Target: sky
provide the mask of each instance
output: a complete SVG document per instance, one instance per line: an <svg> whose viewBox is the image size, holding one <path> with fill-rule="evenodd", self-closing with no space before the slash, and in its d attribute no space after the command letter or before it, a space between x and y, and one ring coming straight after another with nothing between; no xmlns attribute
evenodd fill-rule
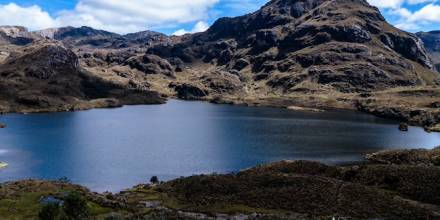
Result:
<svg viewBox="0 0 440 220"><path fill-rule="evenodd" d="M72 26L76 27L87 26L123 34L146 30L152 30L171 35L179 35L204 31L218 18L237 16L256 11L269 0L0 0L0 25L17 25L24 26L31 30L39 30L53 27ZM411 32L440 30L440 0L366 0L371 4L377 6L390 23L404 30Z"/></svg>

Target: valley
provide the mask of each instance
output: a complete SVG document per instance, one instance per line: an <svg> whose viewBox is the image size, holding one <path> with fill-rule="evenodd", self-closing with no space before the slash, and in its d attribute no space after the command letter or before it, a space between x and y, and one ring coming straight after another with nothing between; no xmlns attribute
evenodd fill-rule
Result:
<svg viewBox="0 0 440 220"><path fill-rule="evenodd" d="M436 41L425 40L428 50L417 36L400 30L388 24L376 8L363 1L326 1L312 0L292 2L285 0L276 0L269 3L256 12L235 18L221 18L205 32L180 36L167 36L159 33L148 31L124 35L83 27L77 28L69 27L30 32L20 27L5 27L1 29L2 54L1 73L2 78L0 112L41 112L79 110L101 107L114 107L129 104L159 104L170 98L174 98L256 106L271 106L284 107L293 106L324 109L352 109L396 119L434 131L439 130L439 74L436 70Z"/></svg>

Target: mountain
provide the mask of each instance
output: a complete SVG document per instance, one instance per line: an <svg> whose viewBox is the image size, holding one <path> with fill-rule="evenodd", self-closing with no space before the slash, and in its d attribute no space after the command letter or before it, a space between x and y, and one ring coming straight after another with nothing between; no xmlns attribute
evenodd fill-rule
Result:
<svg viewBox="0 0 440 220"><path fill-rule="evenodd" d="M426 48L438 72L440 72L440 31L432 31L430 32L421 32L417 33L417 36L423 41Z"/></svg>
<svg viewBox="0 0 440 220"><path fill-rule="evenodd" d="M163 34L151 31L146 31L124 35L120 35L115 33L95 29L85 26L76 28L74 27L68 27L54 28L43 30L33 32L41 37L61 41L67 46L72 47L84 47L107 48L113 48L117 49L122 48L138 47L148 45L154 42L165 41L167 40L167 36Z"/></svg>
<svg viewBox="0 0 440 220"><path fill-rule="evenodd" d="M265 90L276 91L287 94L299 88L306 83L317 88L334 90L346 93L376 91L394 87L433 84L438 75L432 71L433 65L417 37L397 29L388 24L376 8L361 0L340 0L334 1L312 0L273 0L255 13L235 18L223 18L214 23L207 32L190 36L175 45L151 48L150 52L174 62L183 63L192 68L197 68L198 63L212 63L216 71L224 71L247 80L241 82L247 84L257 83L265 85Z"/></svg>
<svg viewBox="0 0 440 220"><path fill-rule="evenodd" d="M440 127L440 102L440 75L435 71L434 66L420 39L415 35L400 30L387 23L377 8L370 5L364 0L272 0L257 11L240 17L219 19L205 32L180 36L169 36L149 31L123 35L86 27L66 27L27 33L23 35L29 42L13 44L9 36L5 37L8 50L0 56L4 60L13 59L14 48L29 47L47 43L56 44L76 55L80 71L103 81L160 94L161 96L212 101L216 103L228 103L264 106L353 109L394 118L430 128Z"/></svg>
<svg viewBox="0 0 440 220"><path fill-rule="evenodd" d="M181 37L173 40L173 44L152 46L148 50L146 55L155 55L164 59L174 67L177 83L172 79L169 86L180 97L194 99L207 99L215 102L242 103L250 105L299 106L325 108L345 108L356 109L382 116L391 117L421 125L432 126L440 121L438 108L433 107L438 97L439 87L440 80L428 55L418 37L398 29L387 23L380 11L363 0L272 0L256 12L239 17L218 19L206 32Z"/></svg>
<svg viewBox="0 0 440 220"><path fill-rule="evenodd" d="M124 81L110 81L89 72L80 66L80 62L76 54L71 50L67 48L60 42L42 38L19 27L1 27L0 36L7 40L0 43L1 54L0 65L0 112L19 112L60 111L101 107L119 106L123 104L134 104L163 103L164 99L157 92L151 91L146 87L140 87L128 80Z"/></svg>
<svg viewBox="0 0 440 220"><path fill-rule="evenodd" d="M26 28L18 26L0 26L0 43L4 44L25 45L33 42L35 38L38 38L38 36L33 34L29 32Z"/></svg>

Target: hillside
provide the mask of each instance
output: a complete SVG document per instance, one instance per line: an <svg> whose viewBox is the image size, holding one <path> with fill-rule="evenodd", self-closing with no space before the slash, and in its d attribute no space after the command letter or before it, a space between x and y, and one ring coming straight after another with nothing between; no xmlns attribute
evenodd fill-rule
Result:
<svg viewBox="0 0 440 220"><path fill-rule="evenodd" d="M278 219L307 220L340 218L349 219L397 219L401 220L436 219L440 217L440 188L437 180L440 176L438 159L440 152L438 148L433 150L406 150L379 152L367 156L370 162L356 165L344 166L331 166L311 161L283 161L255 167L232 174L212 174L184 177L166 182L159 182L157 178L152 178L152 184L141 184L118 193L94 193L84 187L72 184L64 179L57 181L25 180L0 184L0 205L0 218L34 219L47 204L57 204L62 208L73 192L80 193L76 200L83 201L89 216L81 219L217 219ZM52 216L63 214L46 210L46 215ZM84 208L77 208L75 213L84 214Z"/></svg>
<svg viewBox="0 0 440 220"><path fill-rule="evenodd" d="M0 31L0 36L3 36L3 40L0 44L2 51L2 56L0 60L0 91L0 112L24 112L57 111L75 110L99 107L113 107L125 104L152 104L163 103L164 99L157 93L141 87L128 81L122 82L108 81L81 68L77 55L65 47L62 43L41 38L23 28L12 27L2 27Z"/></svg>

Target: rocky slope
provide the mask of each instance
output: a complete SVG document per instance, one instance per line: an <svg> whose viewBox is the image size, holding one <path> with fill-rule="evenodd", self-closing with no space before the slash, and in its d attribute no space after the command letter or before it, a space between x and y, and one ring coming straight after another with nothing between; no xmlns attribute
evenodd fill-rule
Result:
<svg viewBox="0 0 440 220"><path fill-rule="evenodd" d="M432 70L433 66L421 43L418 38L395 28L388 24L377 9L360 0L336 0L328 1L310 0L304 1L274 0L255 13L235 18L224 18L217 21L207 32L182 38L181 42L168 46L152 47L149 52L167 59L173 64L184 65L196 70L200 63L210 63L213 67L211 71L204 74L199 81L209 88L212 81L205 82L204 76L222 72L222 76L235 87L228 88L230 93L234 93L246 87L257 95L263 96L272 92L288 94L313 85L315 90L330 90L344 93L367 92L402 86L433 85L438 77ZM257 83L258 87L248 86Z"/></svg>
<svg viewBox="0 0 440 220"><path fill-rule="evenodd" d="M417 33L417 35L424 43L425 47L427 50L432 60L438 71L439 73L440 71L440 31L434 31L430 32L421 32Z"/></svg>
<svg viewBox="0 0 440 220"><path fill-rule="evenodd" d="M440 187L437 180L440 176L440 150L433 150L405 150L381 152L368 156L371 162L358 165L342 166L330 166L310 161L284 161L255 167L233 174L220 174L203 175L181 178L164 183L142 184L119 193L94 193L83 187L63 181L49 181L29 180L0 184L0 218L5 219L13 218L34 219L46 203L60 203L68 197L69 192L79 192L87 202L89 209L89 219L296 219L329 219L340 217L344 219L436 219L440 217Z"/></svg>
<svg viewBox="0 0 440 220"><path fill-rule="evenodd" d="M0 112L24 112L47 111L59 111L91 108L96 107L106 107L119 106L125 104L152 103L163 103L164 99L157 93L138 86L128 81L122 82L108 81L98 76L92 74L81 68L77 55L70 50L64 47L62 43L40 38L22 28L3 27L0 33L6 39L0 43L0 47L3 55L0 61L0 108Z"/></svg>

